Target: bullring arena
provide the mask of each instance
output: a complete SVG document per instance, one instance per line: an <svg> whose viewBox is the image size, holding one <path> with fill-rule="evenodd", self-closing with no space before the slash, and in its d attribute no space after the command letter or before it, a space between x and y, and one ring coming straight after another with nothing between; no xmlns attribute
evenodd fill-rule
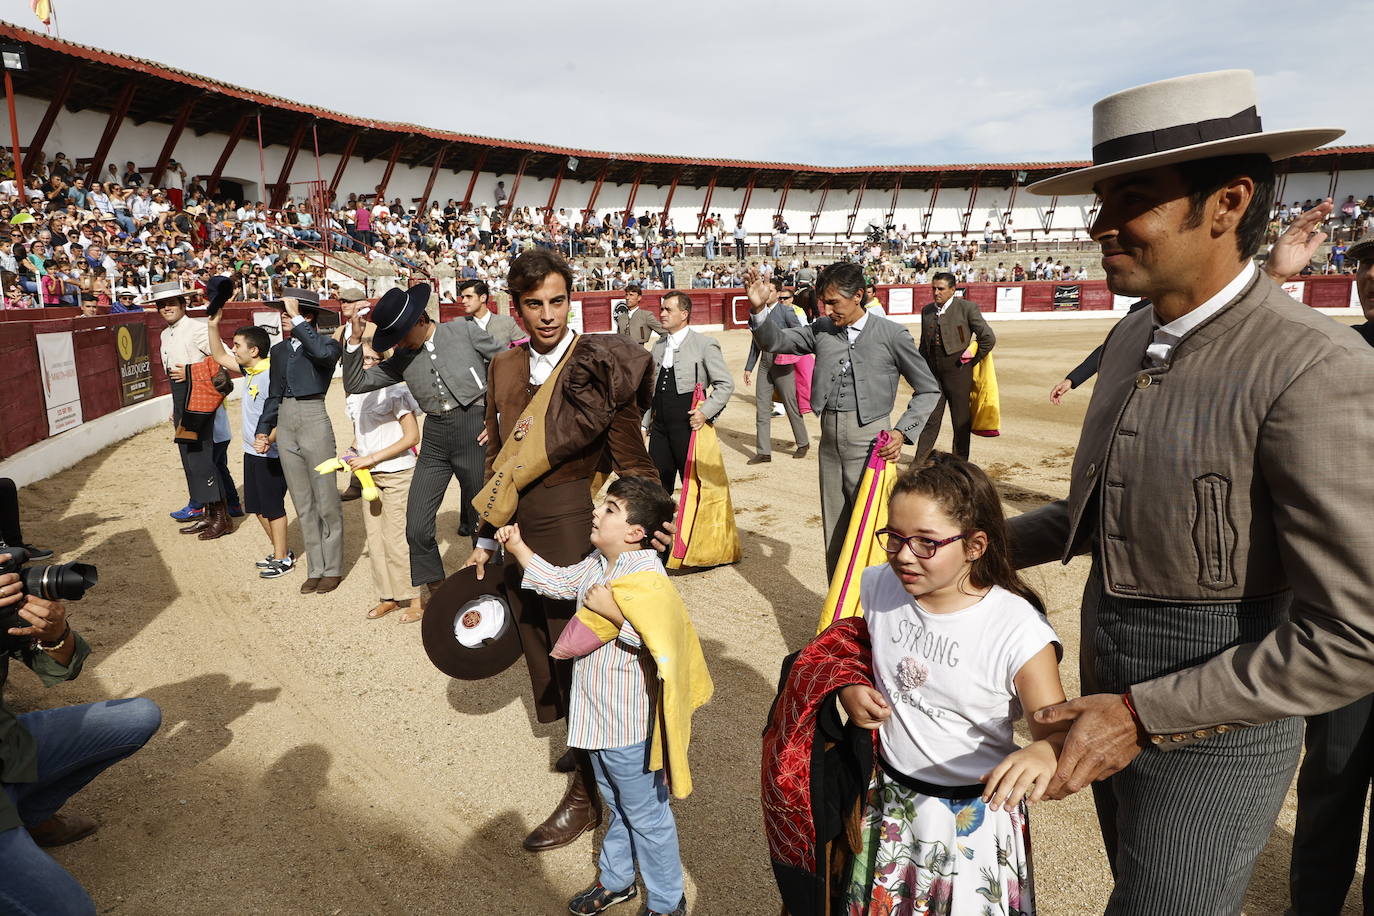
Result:
<svg viewBox="0 0 1374 916"><path fill-rule="evenodd" d="M523 663L486 682L451 681L428 662L416 627L362 616L373 602L356 503L345 503L345 581L329 596L298 596L298 579L266 580L247 574L264 547L255 522L242 518L234 535L208 543L179 535L166 513L185 502L156 347L157 314L83 317L60 307L29 315L0 311L5 421L0 440L0 475L19 480L27 539L100 568L99 587L69 611L94 650L81 679L46 692L23 673L9 679L7 702L15 711L138 695L163 708L163 727L143 751L101 776L77 801L103 824L95 837L53 851L106 912L137 914L283 914L560 913L594 867L593 837L538 857L522 851L519 840L557 803L566 782L552 771L564 728L536 724ZM544 211L671 212L685 235L697 235L703 213L741 214L752 232L750 259L764 258L775 213L791 225L782 255L829 263L876 217L930 236L982 241L984 222L997 221L1000 248L976 263L1051 256L1096 270L1084 232L1095 202L1081 198L1047 206L1014 189L1075 163L825 170L743 163L691 164L448 136L409 126L367 125L323 112L319 180L336 193L365 186L414 204L473 195L503 176L513 203ZM774 462L753 467L754 392L740 381L750 338L741 325L739 288L695 291L710 306L692 318L720 341L737 389L717 424L745 555L739 564L673 576L694 618L717 686L714 699L694 719L692 797L675 805L693 913L776 913L778 904L759 815L759 740L784 657L812 637L825 591L815 453L794 461L785 419L773 420ZM174 155L196 176L226 181L278 212L317 171L304 152L303 105L261 96L265 183L248 124L234 125L246 91L0 23L0 38L26 46L32 71L17 83L24 134L49 151L79 149L94 172L129 158L161 177ZM1009 516L1063 496L1091 383L1051 406L1048 390L1103 339L1123 310L1091 272L1068 308L1054 308L1056 281L969 284L970 296L994 319L1003 422L999 437L974 439L972 458L996 481ZM1112 885L1088 792L1032 808L1040 912L1097 914ZM1359 147L1298 158L1283 198L1363 195L1374 189L1374 149ZM34 335L73 333L82 425L50 435ZM1029 570L1064 644L1063 686L1077 696L1078 604L1088 560ZM1292 791L1247 893L1247 913L1280 913L1286 902L1294 802ZM120 406L112 333L126 323L147 324L156 386L149 401ZM1357 321L1348 277L1311 277L1295 294L1348 324ZM451 486L438 520L446 570L462 565L469 543L457 537L459 493ZM367 284L373 296L405 279L334 256L322 279ZM618 293L587 291L580 299L585 331L607 331ZM924 304L925 289L909 281L880 286L882 302ZM200 79L213 95L178 114L164 99ZM326 398L338 442L353 438L337 383ZM238 410L233 402L231 466L237 479ZM129 112L143 103L164 113L139 120ZM247 317L262 307L235 301L230 312ZM77 114L62 107L86 92ZM683 264L706 263L689 248ZM293 512L289 540L301 543Z"/></svg>

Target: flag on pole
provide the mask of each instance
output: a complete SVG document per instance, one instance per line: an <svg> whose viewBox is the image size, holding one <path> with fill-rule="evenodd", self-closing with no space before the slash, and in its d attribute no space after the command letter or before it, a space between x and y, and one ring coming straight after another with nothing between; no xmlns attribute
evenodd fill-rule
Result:
<svg viewBox="0 0 1374 916"><path fill-rule="evenodd" d="M742 555L729 488L715 427L709 422L691 432L675 521L676 528L666 567L671 568L716 566L738 562ZM697 383L691 405L694 411L705 399L704 385Z"/></svg>
<svg viewBox="0 0 1374 916"><path fill-rule="evenodd" d="M50 0L31 0L31 7L35 15L47 26L51 25L52 11L52 5Z"/></svg>
<svg viewBox="0 0 1374 916"><path fill-rule="evenodd" d="M859 604L860 577L866 568L887 562L887 555L874 537L874 533L886 525L888 499L896 479L896 469L878 454L891 440L891 434L885 430L879 433L872 448L856 497L850 522L817 628L819 634L838 618L861 616L862 610Z"/></svg>

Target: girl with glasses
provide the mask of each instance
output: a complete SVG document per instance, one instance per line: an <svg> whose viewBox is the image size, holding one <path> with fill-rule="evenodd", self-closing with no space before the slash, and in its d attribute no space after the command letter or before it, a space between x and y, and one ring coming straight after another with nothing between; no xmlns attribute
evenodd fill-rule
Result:
<svg viewBox="0 0 1374 916"><path fill-rule="evenodd" d="M847 900L851 912L923 912L979 915L990 903L998 913L1035 913L1026 802L1041 800L1055 770L1065 731L1036 723L1029 714L1066 700L1057 670L1060 645L1037 596L1013 569L1000 499L989 478L977 466L948 454L934 453L927 464L902 474L890 495L887 526L876 534L890 561L863 573L860 599L872 646L872 685L853 685L840 690L840 700L853 723L878 732L877 763L864 810L861 846L851 866ZM1018 750L1013 733L1015 719L1025 714L1033 742Z"/></svg>

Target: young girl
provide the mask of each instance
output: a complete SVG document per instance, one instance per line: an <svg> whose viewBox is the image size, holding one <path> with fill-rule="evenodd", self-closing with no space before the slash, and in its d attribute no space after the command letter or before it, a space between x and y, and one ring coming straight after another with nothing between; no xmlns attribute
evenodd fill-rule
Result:
<svg viewBox="0 0 1374 916"><path fill-rule="evenodd" d="M857 684L841 691L840 700L853 723L878 731L878 768L870 788L862 826L862 846L854 859L847 898L850 915L885 913L1018 916L1035 912L1026 801L1039 801L1055 771L1064 733L1029 720L1032 712L1065 700L1057 669L1059 645L1035 593L1020 580L1010 563L1006 529L999 498L988 477L976 466L948 454L935 453L927 465L907 471L896 483L889 501L888 526L875 534L889 555L889 565L871 568L862 575L861 604L871 639L875 689ZM1034 743L1018 750L1013 737L1013 720L1025 713Z"/></svg>

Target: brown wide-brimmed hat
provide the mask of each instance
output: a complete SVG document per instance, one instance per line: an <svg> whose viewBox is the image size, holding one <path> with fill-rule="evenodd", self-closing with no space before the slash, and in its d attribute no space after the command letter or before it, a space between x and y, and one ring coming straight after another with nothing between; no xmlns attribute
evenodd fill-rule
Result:
<svg viewBox="0 0 1374 916"><path fill-rule="evenodd" d="M480 680L500 674L522 656L522 647L516 623L520 608L519 589L507 579L506 570L502 566L487 565L484 579L477 579L475 567L464 568L448 578L432 595L422 619L422 639L425 650L434 666L451 677L464 680Z"/></svg>
<svg viewBox="0 0 1374 916"><path fill-rule="evenodd" d="M1183 162L1228 155L1261 153L1276 161L1317 148L1344 135L1343 128L1314 128L1262 131L1252 71L1224 70L1152 82L1107 96L1093 106L1093 165L1033 183L1026 190L1039 195L1088 194L1103 179Z"/></svg>

